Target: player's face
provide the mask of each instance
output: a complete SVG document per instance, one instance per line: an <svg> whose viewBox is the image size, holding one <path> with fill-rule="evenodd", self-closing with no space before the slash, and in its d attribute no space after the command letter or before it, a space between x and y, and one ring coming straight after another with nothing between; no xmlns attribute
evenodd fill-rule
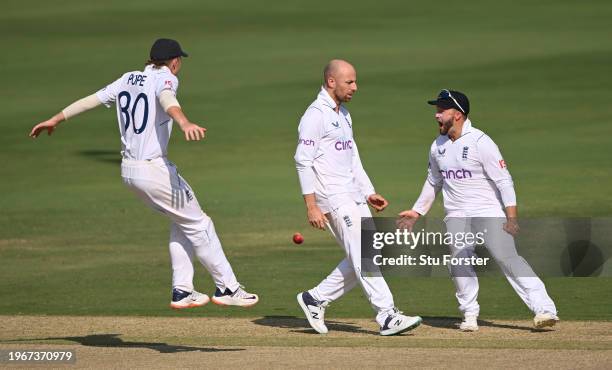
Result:
<svg viewBox="0 0 612 370"><path fill-rule="evenodd" d="M333 92L337 100L341 102L349 102L352 98L354 94L357 90L356 77L356 72L354 68L347 66L346 68L342 68L333 79L334 79L335 84Z"/></svg>
<svg viewBox="0 0 612 370"><path fill-rule="evenodd" d="M456 110L452 108L442 108L438 106L436 111L435 118L438 123L439 127L439 131L441 135L447 135L453 124Z"/></svg>

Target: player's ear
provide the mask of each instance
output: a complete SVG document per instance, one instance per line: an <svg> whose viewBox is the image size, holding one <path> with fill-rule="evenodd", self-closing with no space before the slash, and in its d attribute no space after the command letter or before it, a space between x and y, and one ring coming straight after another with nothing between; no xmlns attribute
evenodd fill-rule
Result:
<svg viewBox="0 0 612 370"><path fill-rule="evenodd" d="M174 58L170 61L169 66L172 72L176 74L177 73L181 63L180 57L175 57L177 58Z"/></svg>
<svg viewBox="0 0 612 370"><path fill-rule="evenodd" d="M330 88L335 88L336 84L335 78L331 76L329 76L326 81L327 86Z"/></svg>
<svg viewBox="0 0 612 370"><path fill-rule="evenodd" d="M463 117L463 115L459 110L455 109L454 112L454 117L455 121L460 121Z"/></svg>

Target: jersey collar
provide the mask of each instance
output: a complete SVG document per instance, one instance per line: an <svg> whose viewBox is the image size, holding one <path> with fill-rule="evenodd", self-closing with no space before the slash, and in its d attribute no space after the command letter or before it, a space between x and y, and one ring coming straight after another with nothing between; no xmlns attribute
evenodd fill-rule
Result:
<svg viewBox="0 0 612 370"><path fill-rule="evenodd" d="M337 106L336 102L333 100L325 88L322 86L320 91L318 95L318 98L322 100L324 104L335 110Z"/></svg>
<svg viewBox="0 0 612 370"><path fill-rule="evenodd" d="M471 121L468 119L470 118L466 118L466 119L464 122L462 129L462 133L461 133L460 137L465 135L473 131L473 129Z"/></svg>
<svg viewBox="0 0 612 370"><path fill-rule="evenodd" d="M454 142L455 142L460 139L464 136L468 134L473 131L473 129L472 124L470 120L466 118L466 119L463 124L462 129L461 135L454 141L447 135L444 135L449 141Z"/></svg>

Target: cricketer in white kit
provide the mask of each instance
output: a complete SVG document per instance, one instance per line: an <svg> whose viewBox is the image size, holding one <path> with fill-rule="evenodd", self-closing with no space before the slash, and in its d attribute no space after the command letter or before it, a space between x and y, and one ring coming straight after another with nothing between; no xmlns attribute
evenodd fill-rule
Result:
<svg viewBox="0 0 612 370"><path fill-rule="evenodd" d="M170 241L169 246L172 268L172 298L170 306L175 309L179 309L203 306L211 300L207 295L195 291L193 285L194 267L192 261L194 254L212 276L216 287L212 302L222 305L252 306L258 302L258 296L244 291L240 285L224 253L211 218L202 211L193 191L184 178L180 176L177 167L167 159L167 148L173 122L176 121L184 132L187 141L204 139L206 129L190 122L184 114L176 98L179 83L177 77L182 64L182 58L187 56L177 41L169 39L157 39L151 48L150 58L144 70L127 72L118 79L97 92L72 104L50 119L35 126L30 133L30 137L36 137L45 129L50 135L59 123L102 104L108 107L115 103L122 147L121 175L126 186L151 207L167 216L171 222Z"/></svg>
<svg viewBox="0 0 612 370"><path fill-rule="evenodd" d="M512 179L505 162L497 146L489 136L473 126L469 118L469 100L462 92L443 89L436 99L427 103L437 106L436 118L440 133L430 148L428 174L421 193L411 210L399 213L410 226L420 217L429 211L438 192L442 190L447 233L483 233L486 247L507 278L512 287L535 315L533 324L537 327L553 326L558 320L556 306L547 293L544 285L524 259L517 253L513 236L518 232L516 196ZM477 319L480 307L477 301L479 285L473 266L450 266L451 275L455 285L459 309L465 317L459 328L465 331L478 331ZM475 244L460 247L450 245L452 257L469 258L474 255Z"/></svg>
<svg viewBox="0 0 612 370"><path fill-rule="evenodd" d="M299 293L297 299L313 329L322 334L329 332L324 322L325 309L329 303L336 300L359 284L377 314L376 319L381 328L380 335L393 335L415 328L421 323L421 318L405 316L395 308L392 295L383 277L364 277L361 273L361 217L371 217L368 203L378 211L382 211L389 203L377 193L363 168L353 134L351 116L342 103L350 101L357 88L355 68L344 60L331 60L324 70L324 84L315 100L308 108L302 117L299 126L299 138L295 156L296 166L310 224L322 230L327 226L347 256L319 285L308 291Z"/></svg>

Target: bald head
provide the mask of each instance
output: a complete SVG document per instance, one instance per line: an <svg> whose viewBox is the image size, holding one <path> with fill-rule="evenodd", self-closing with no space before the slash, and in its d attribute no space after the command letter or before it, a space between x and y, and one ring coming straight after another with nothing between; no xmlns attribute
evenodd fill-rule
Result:
<svg viewBox="0 0 612 370"><path fill-rule="evenodd" d="M339 59L333 59L324 67L324 87L339 106L343 102L347 102L351 100L353 95L357 89L355 68L347 61Z"/></svg>
<svg viewBox="0 0 612 370"><path fill-rule="evenodd" d="M334 59L329 61L327 65L325 66L324 71L324 80L326 84L330 77L338 79L338 75L349 72L355 72L354 67L348 62L344 60L340 59Z"/></svg>

